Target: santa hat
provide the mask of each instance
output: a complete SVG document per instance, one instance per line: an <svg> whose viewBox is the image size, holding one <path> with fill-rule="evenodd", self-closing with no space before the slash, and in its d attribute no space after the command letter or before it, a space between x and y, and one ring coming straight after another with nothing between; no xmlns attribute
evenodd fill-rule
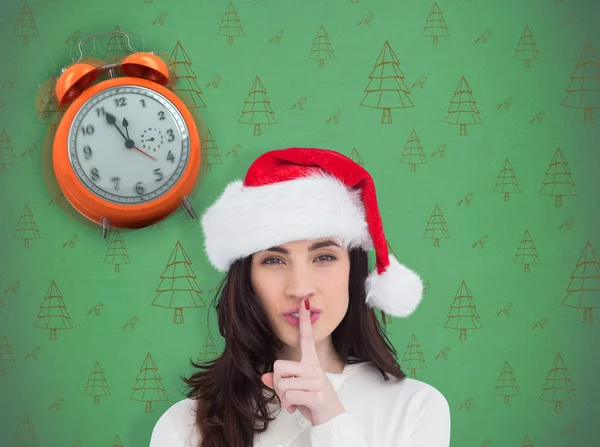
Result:
<svg viewBox="0 0 600 447"><path fill-rule="evenodd" d="M376 270L369 273L365 283L367 305L380 309L387 314L402 317L409 316L417 308L422 296L422 282L417 274L403 265L389 252L378 207L375 187L371 176L365 169L343 154L330 150L311 148L290 148L268 152L258 157L249 168L243 181L239 180L229 183L222 194L200 219L205 238L204 247L209 260L218 271L226 271L234 261L265 249L292 241L327 237L341 239L347 249L361 247L367 251L374 247L376 258Z"/></svg>

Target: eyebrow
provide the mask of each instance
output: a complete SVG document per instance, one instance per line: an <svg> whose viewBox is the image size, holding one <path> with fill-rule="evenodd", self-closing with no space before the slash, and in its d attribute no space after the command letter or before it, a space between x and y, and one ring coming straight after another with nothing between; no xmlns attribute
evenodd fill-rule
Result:
<svg viewBox="0 0 600 447"><path fill-rule="evenodd" d="M332 241L324 241L322 242L317 242L310 246L308 251L311 252L317 250L317 249L326 247L331 246L335 246L340 247L336 242ZM278 252L284 254L289 254L288 250L280 246L275 246L263 251L271 251Z"/></svg>

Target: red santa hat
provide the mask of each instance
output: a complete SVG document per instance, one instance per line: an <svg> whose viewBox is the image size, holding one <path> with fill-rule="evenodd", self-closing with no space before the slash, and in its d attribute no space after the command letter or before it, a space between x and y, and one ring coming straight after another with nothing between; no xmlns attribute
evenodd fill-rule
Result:
<svg viewBox="0 0 600 447"><path fill-rule="evenodd" d="M340 239L346 248L361 247L367 251L374 247L376 258L376 270L370 272L365 282L366 302L371 308L375 307L390 315L407 318L417 308L422 296L422 282L417 274L403 265L389 252L378 207L375 187L371 176L365 169L343 154L330 150L311 148L289 148L268 152L258 157L249 168L243 181L239 180L229 183L219 198L208 208L200 219L205 238L204 247L211 264L219 271L226 271L234 261L265 249L292 241L327 237Z"/></svg>

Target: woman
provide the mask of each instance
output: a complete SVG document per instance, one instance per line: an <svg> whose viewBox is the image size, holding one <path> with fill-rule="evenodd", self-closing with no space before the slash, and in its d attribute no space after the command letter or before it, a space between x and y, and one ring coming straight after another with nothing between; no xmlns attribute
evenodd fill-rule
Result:
<svg viewBox="0 0 600 447"><path fill-rule="evenodd" d="M449 447L451 414L445 397L432 386L406 376L395 361L396 353L375 313L375 308L386 314L405 318L414 312L423 296L421 278L389 254L371 176L360 166L338 152L311 148L291 148L264 153L250 167L243 181L232 182L202 217L206 253L213 266L227 274L216 295L219 329L226 342L223 354L215 360L192 366L202 369L183 381L189 386L188 398L173 405L162 415L153 430L150 447L280 447L389 447ZM370 272L367 251L374 247L377 269Z"/></svg>

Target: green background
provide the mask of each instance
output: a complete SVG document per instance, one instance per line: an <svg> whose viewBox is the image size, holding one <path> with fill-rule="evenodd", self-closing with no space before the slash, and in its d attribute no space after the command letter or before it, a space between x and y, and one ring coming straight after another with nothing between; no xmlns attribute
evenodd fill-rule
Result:
<svg viewBox="0 0 600 447"><path fill-rule="evenodd" d="M135 48L173 56L178 42L185 51L198 88L194 112L203 142L203 173L191 201L200 214L232 179L240 178L258 154L291 146L334 149L361 162L374 178L387 240L399 260L422 275L427 287L421 306L411 318L386 320L386 328L407 373L436 387L447 397L452 411L452 446L600 446L598 369L600 342L600 307L599 223L600 111L592 123L584 123L584 109L563 106L568 88L589 90L582 96L589 107L600 107L599 8L593 0L444 0L437 2L449 33L437 42L422 34L435 2L418 0L238 1L233 3L244 35L229 40L218 33L229 2L180 0L77 2L73 0L23 2L10 0L1 5L0 130L4 131L0 161L13 160L0 173L0 445L81 446L147 446L153 425L167 408L184 397L178 375L190 373L188 359L215 357L222 349L212 302L214 287L223 276L212 268L203 252L201 227L181 209L158 225L134 231L122 230L103 240L98 227L69 212L65 198L54 193L47 158L52 139L51 120L60 120L60 113L40 106L40 86L73 60L78 37L120 29L135 34ZM183 323L174 323L174 310L152 305L171 262L189 262L206 307L183 309ZM382 124L382 109L361 106L370 77L396 70L414 107L391 109L391 123ZM262 135L255 135L242 110L257 75L265 89L276 124L260 126ZM72 330L57 330L57 340L50 340L50 331L35 328L43 301L60 292ZM481 124L467 126L467 135L460 135L450 104L469 97L456 91L463 76L468 83ZM117 55L120 36L98 37L95 58ZM138 375L160 376L164 393L150 391L140 400ZM322 25L330 42L322 64L309 56ZM519 43L539 49L527 69L523 60L514 57ZM391 53L380 59L386 40L400 63L380 71L376 64L393 60ZM32 16L37 32L24 39L22 24ZM29 247L20 228L33 218L38 232L29 232ZM93 378L102 378L98 403L89 392ZM562 206L555 206L556 196L541 194L553 190L559 194L574 188L574 195L562 195ZM176 85L183 97L193 78L180 78ZM119 268L109 262L112 246L121 256ZM581 302L593 314L584 321L584 309L562 305ZM413 129L421 147L405 148ZM426 161L412 172L408 162ZM519 192L503 196L517 181ZM533 36L520 39L527 25ZM585 82L570 79L585 72ZM508 158L512 172L502 169ZM364 101L373 106L373 93Z"/></svg>

